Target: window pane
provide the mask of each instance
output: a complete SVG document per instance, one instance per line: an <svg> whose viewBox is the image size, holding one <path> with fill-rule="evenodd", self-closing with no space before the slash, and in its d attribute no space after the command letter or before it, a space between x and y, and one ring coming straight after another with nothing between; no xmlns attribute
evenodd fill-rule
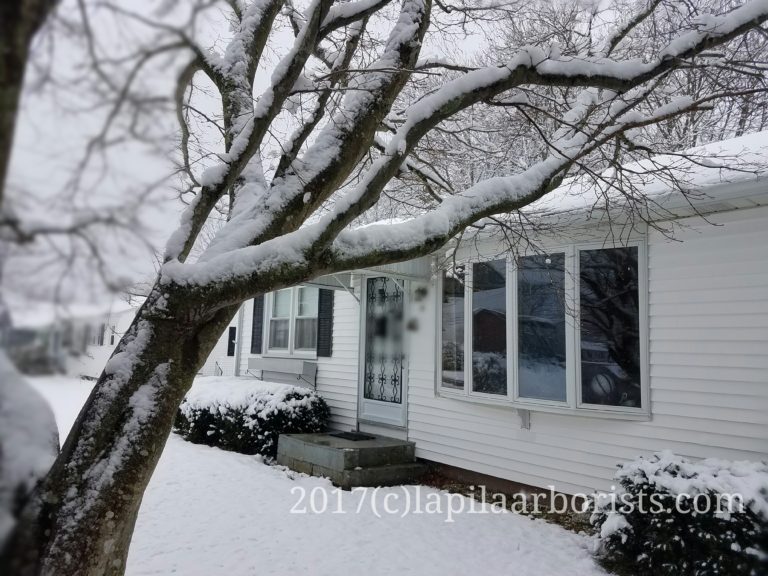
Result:
<svg viewBox="0 0 768 576"><path fill-rule="evenodd" d="M279 318L290 318L291 300L292 293L291 289L284 289L273 293L272 317Z"/></svg>
<svg viewBox="0 0 768 576"><path fill-rule="evenodd" d="M465 298L463 269L453 271L449 274L444 271L443 278L442 307L442 376L441 383L443 387L462 390L464 386L464 304Z"/></svg>
<svg viewBox="0 0 768 576"><path fill-rule="evenodd" d="M295 350L315 350L317 345L317 318L297 318L295 324Z"/></svg>
<svg viewBox="0 0 768 576"><path fill-rule="evenodd" d="M310 287L299 287L298 302L298 316L303 317L317 317L318 311L318 289Z"/></svg>
<svg viewBox="0 0 768 576"><path fill-rule="evenodd" d="M612 249L580 251L579 258L580 271L579 278L582 400L586 403L616 406L641 407L639 327L638 247Z"/></svg>
<svg viewBox="0 0 768 576"><path fill-rule="evenodd" d="M517 278L518 318L518 374L519 396L525 398L566 401L566 358L564 290L565 286L564 253L529 256L520 259Z"/></svg>
<svg viewBox="0 0 768 576"><path fill-rule="evenodd" d="M269 348L276 349L287 349L289 341L289 319L270 319L269 338Z"/></svg>
<svg viewBox="0 0 768 576"><path fill-rule="evenodd" d="M494 394L506 395L507 385L506 356L506 260L493 261L473 264L472 295L473 324L472 335L472 391Z"/></svg>

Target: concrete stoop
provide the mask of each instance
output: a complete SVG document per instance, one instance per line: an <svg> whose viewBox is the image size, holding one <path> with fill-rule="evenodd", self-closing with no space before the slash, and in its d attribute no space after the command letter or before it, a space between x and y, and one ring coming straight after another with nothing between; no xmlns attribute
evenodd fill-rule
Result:
<svg viewBox="0 0 768 576"><path fill-rule="evenodd" d="M418 479L425 470L425 465L417 462L415 458L415 443L376 435L358 435L347 433L344 438L329 432L319 434L281 434L278 441L277 462L293 470L315 476L327 477L337 486L348 489L359 486L387 486L410 483Z"/></svg>

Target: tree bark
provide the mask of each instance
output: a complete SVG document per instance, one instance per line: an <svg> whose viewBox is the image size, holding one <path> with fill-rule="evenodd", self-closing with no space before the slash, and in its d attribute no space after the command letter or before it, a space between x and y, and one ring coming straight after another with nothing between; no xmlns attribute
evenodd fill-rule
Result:
<svg viewBox="0 0 768 576"><path fill-rule="evenodd" d="M3 203L6 178L10 159L15 128L25 71L32 39L56 4L58 0L6 0L0 3L0 208Z"/></svg>
<svg viewBox="0 0 768 576"><path fill-rule="evenodd" d="M114 353L82 410L50 473L34 492L23 512L14 533L0 558L0 573L18 576L91 576L120 575L124 573L131 536L144 492L165 445L177 410L194 377L239 306L232 304L214 309L191 306L180 296L175 298L156 287Z"/></svg>

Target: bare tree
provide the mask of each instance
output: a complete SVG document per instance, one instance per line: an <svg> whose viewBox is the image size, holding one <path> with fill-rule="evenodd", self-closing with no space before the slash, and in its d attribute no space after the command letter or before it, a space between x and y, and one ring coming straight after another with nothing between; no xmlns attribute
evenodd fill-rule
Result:
<svg viewBox="0 0 768 576"><path fill-rule="evenodd" d="M233 32L222 54L202 49L194 32L198 18L213 2L198 2L183 26L168 24L105 1L99 5L154 30L153 45L132 50L130 57L113 59L111 63L137 71L121 85L115 118L129 109L138 125L151 100L136 91L138 72L151 59L170 52L187 54L174 94L182 146L180 166L187 179L181 189L188 205L177 230L172 234L153 289L97 383L50 473L36 490L3 557L3 567L15 574L99 575L122 573L141 497L163 449L178 406L201 365L243 301L266 292L301 283L319 275L394 262L432 253L469 227L502 214L516 214L557 187L566 176L622 159L622 151L654 151L641 137L669 119L697 112L745 90L732 84L704 87L695 94L670 94L663 84L680 69L728 65L728 57L699 61L712 50L727 52L749 33L765 34L768 1L754 0L730 11L677 22L674 34L636 59L621 52L649 19L676 2L639 2L634 16L580 32L590 39L562 50L557 44L518 46L499 63L477 66L420 57L424 44L515 15L524 3L515 1L485 3L403 0L396 6L388 0L313 0L303 9L286 0L225 1ZM454 120L502 107L516 108L524 120L519 133L519 161L479 172L455 190L426 161L421 144L449 131L462 135ZM421 182L410 221L355 229L354 224L382 207L394 181L409 173ZM269 40L289 28L294 34L290 47L277 57L268 86L255 97L257 75L280 50ZM206 224L218 210L228 218L196 259L190 257ZM215 151L193 135L191 118L221 132L222 149ZM214 96L222 108L212 114L197 104L201 93ZM402 204L416 199L404 188L395 199ZM431 85L423 77L438 73L444 80ZM108 142L111 125L99 137Z"/></svg>

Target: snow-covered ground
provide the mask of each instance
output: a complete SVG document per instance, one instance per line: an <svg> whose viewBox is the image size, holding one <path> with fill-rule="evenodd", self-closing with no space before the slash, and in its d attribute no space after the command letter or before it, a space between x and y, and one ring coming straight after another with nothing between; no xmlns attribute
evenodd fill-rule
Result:
<svg viewBox="0 0 768 576"><path fill-rule="evenodd" d="M470 574L532 576L589 576L603 574L588 552L589 540L554 525L509 513L454 514L454 522L446 522L446 514L402 514L406 492L414 499L418 491L423 501L438 492L422 487L383 489L376 494L377 510L370 505L372 492L336 492L328 481L264 465L259 459L192 444L171 435L144 498L131 547L127 572L131 576L179 573L188 576L233 576L306 574L311 575L335 575L348 573L426 576L449 576ZM90 389L91 383L65 378L35 378L32 384L51 402L63 439ZM314 489L316 509L322 508L322 493L329 494L328 512L315 514L291 513L291 508L307 506ZM386 514L383 505L386 494L398 494L390 502L390 509L397 508L400 514ZM307 496L299 504L302 488Z"/></svg>

